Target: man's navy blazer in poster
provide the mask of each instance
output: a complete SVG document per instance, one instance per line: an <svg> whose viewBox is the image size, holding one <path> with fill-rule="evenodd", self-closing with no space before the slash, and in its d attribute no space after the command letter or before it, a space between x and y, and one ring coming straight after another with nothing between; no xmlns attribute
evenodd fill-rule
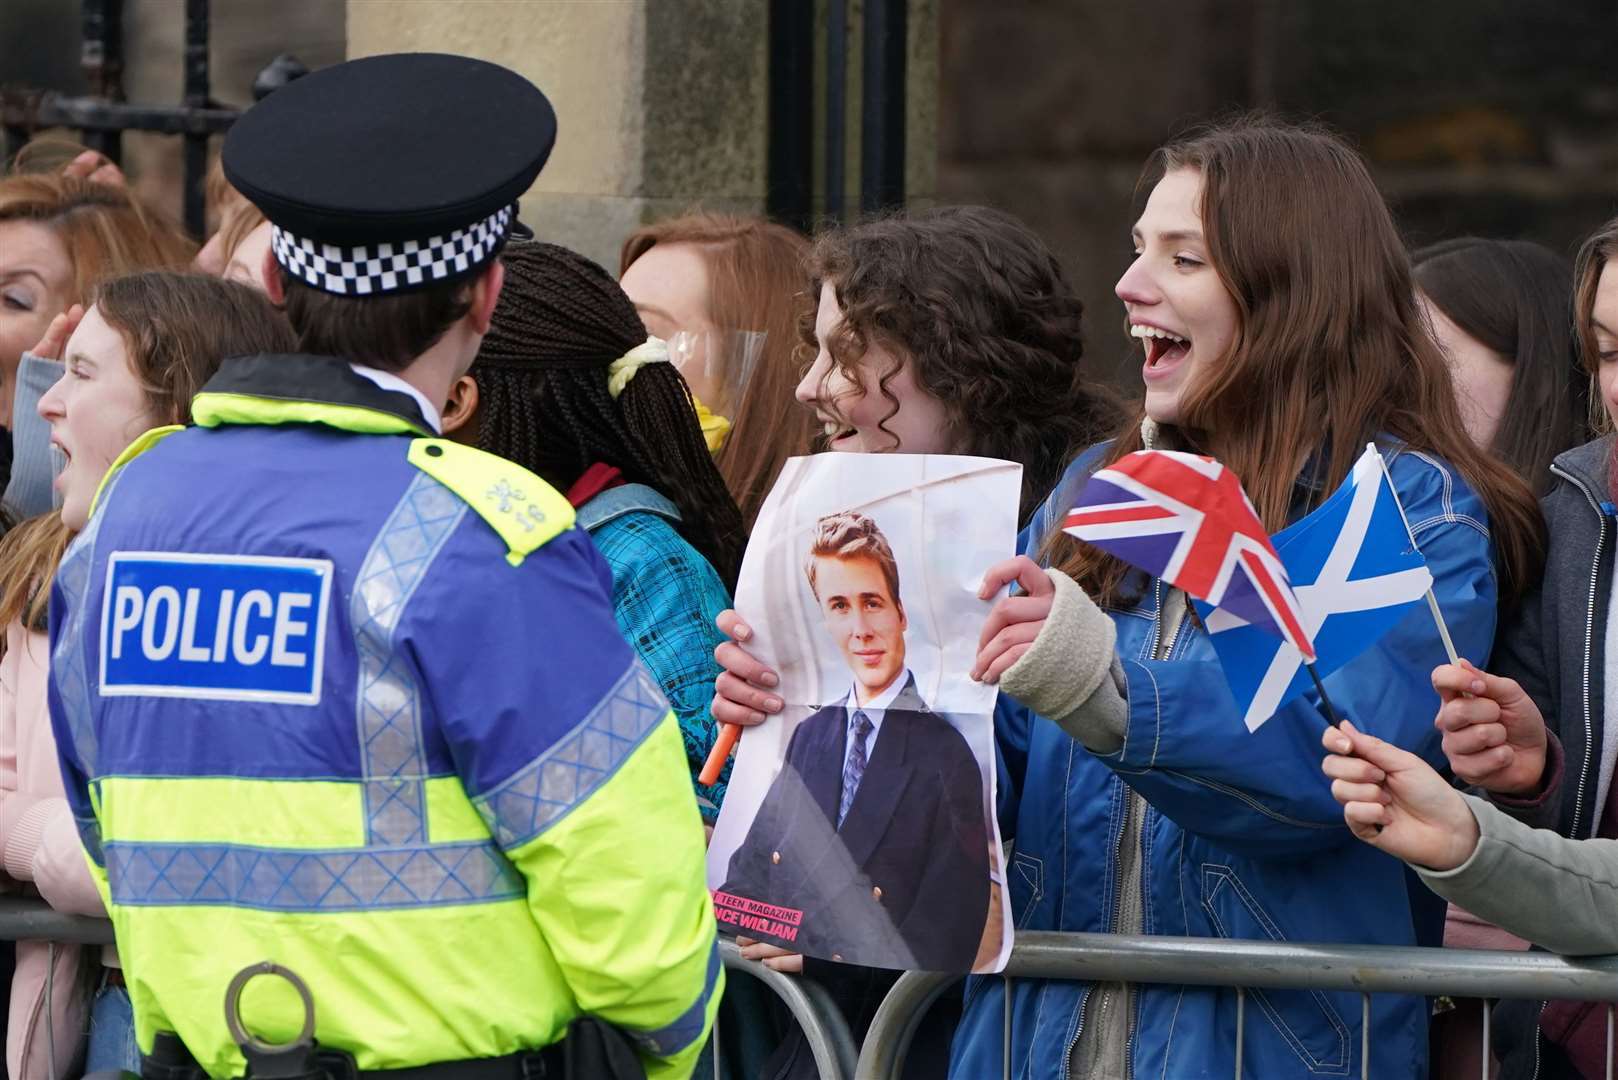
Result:
<svg viewBox="0 0 1618 1080"><path fill-rule="evenodd" d="M791 737L782 768L765 797L742 844L732 856L722 891L803 913L796 939L772 942L810 955L879 967L966 972L973 964L985 926L990 896L989 836L981 770L962 734L921 701L913 675L883 715L872 754L841 830L835 824L843 779L848 713L844 703L823 707L800 724Z"/></svg>

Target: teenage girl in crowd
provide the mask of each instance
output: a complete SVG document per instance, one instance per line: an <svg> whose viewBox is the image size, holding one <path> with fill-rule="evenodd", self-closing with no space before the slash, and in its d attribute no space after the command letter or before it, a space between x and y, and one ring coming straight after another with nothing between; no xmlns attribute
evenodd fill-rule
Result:
<svg viewBox="0 0 1618 1080"><path fill-rule="evenodd" d="M56 485L63 501L61 511L30 519L0 540L0 620L6 648L0 662L0 841L5 877L15 887L34 891L59 912L104 915L64 792L46 701L48 646L45 630L51 580L71 536L86 526L95 490L116 458L137 435L153 427L188 421L191 396L211 375L224 355L294 351L292 331L263 297L245 288L197 275L145 273L110 280L100 287L87 313L58 316L37 348L39 355L66 362L60 379L42 398L39 409L68 462ZM140 1069L129 1002L113 948L83 957L78 946L41 940L18 943L18 964L11 988L6 1062L9 1076L23 1080L76 1076L88 1017L89 1040L84 1069Z"/></svg>
<svg viewBox="0 0 1618 1080"><path fill-rule="evenodd" d="M471 373L457 381L443 419L446 434L522 465L566 494L612 571L614 608L619 628L659 683L678 717L693 777L700 771L717 735L708 707L717 670L715 617L728 606L745 539L740 515L706 446L685 384L660 343L652 342L632 303L605 269L555 244L511 243L504 252L505 285ZM716 786L698 788L704 817L711 823L723 798L724 777Z"/></svg>
<svg viewBox="0 0 1618 1080"><path fill-rule="evenodd" d="M1416 252L1413 258L1419 300L1435 336L1448 358L1466 431L1473 441L1507 464L1541 494L1548 492L1555 480L1548 469L1555 456L1590 439L1588 377L1580 363L1574 335L1571 268L1562 256L1530 241L1469 238L1445 241Z"/></svg>
<svg viewBox="0 0 1618 1080"><path fill-rule="evenodd" d="M825 234L818 239L809 261L818 308L802 327L805 351L815 359L797 389L798 400L821 421L825 444L835 452L959 453L1018 461L1025 468L1019 522L1034 510L1073 455L1115 427L1121 412L1112 395L1087 379L1081 364L1081 304L1056 259L1039 237L1010 215L981 207L955 207L878 220ZM800 957L741 937L743 955L785 971L803 971L829 988L861 1039L894 974ZM735 675L721 675L713 711L722 719L763 720L750 701L772 712L781 707L771 690L776 676L729 642L718 653ZM949 1032L928 1029L911 1055L909 1076L940 1074ZM813 1076L808 1054L795 1040L786 1044L772 1076ZM740 642L750 634L732 612L721 623ZM727 695L750 695L738 704Z"/></svg>
<svg viewBox="0 0 1618 1080"><path fill-rule="evenodd" d="M715 345L740 331L766 334L750 372L729 369L742 359L730 350L686 365L683 372L704 413L704 426L716 448L716 461L749 531L786 458L809 452L813 419L793 404L792 391L801 370L793 359L797 338L797 319L804 288L803 261L809 242L793 229L758 218L711 213L696 213L642 227L627 238L621 253L620 282L652 334L667 341L682 330Z"/></svg>
<svg viewBox="0 0 1618 1080"><path fill-rule="evenodd" d="M1618 642L1611 613L1618 490L1612 434L1560 455L1551 467L1553 487L1542 503L1550 539L1544 578L1504 626L1489 675L1471 667L1441 666L1432 677L1444 700L1437 720L1455 777L1488 793L1489 802L1435 790L1427 767L1359 734L1326 741L1328 750L1357 756L1328 758L1325 767L1350 824L1362 838L1423 868L1422 878L1443 896L1512 933L1560 953L1618 953L1613 887L1618 878L1618 804L1613 796L1614 747L1618 747ZM1505 1080L1537 1076L1544 1080L1603 1075L1606 1010L1577 1003L1501 1001L1494 1010L1493 1044ZM1609 431L1618 415L1618 226L1615 218L1589 239L1579 255L1575 295L1576 326L1592 397L1603 406ZM1432 826L1448 831L1442 844L1433 844Z"/></svg>
<svg viewBox="0 0 1618 1080"><path fill-rule="evenodd" d="M23 356L45 333L54 316L84 302L97 281L144 269L185 266L195 249L176 225L143 208L122 185L86 177L76 161L65 173L49 161L49 171L16 172L0 179L0 426L0 487L6 488L5 505L19 518L50 510L52 466L46 433L32 405L61 372L51 363ZM25 168L47 165L41 154L21 156ZM8 488L4 479L16 472Z"/></svg>
<svg viewBox="0 0 1618 1080"><path fill-rule="evenodd" d="M1571 267L1563 257L1531 241L1466 238L1445 241L1416 252L1413 257L1419 302L1449 363L1466 431L1473 442L1509 466L1542 495L1556 482L1549 468L1553 457L1590 439L1588 377L1579 360L1574 331ZM1480 1075L1484 1001L1466 998L1434 1017L1435 1078L1474 1077ZM1526 943L1452 905L1447 914L1444 944L1460 948L1526 949Z"/></svg>
<svg viewBox="0 0 1618 1080"><path fill-rule="evenodd" d="M1016 842L1009 880L1018 929L1391 943L1436 942L1441 909L1419 911L1401 868L1356 849L1316 771L1323 713L1312 693L1248 734L1207 637L1182 594L1060 534L1058 526L1094 468L1147 445L1215 456L1240 477L1268 529L1279 530L1336 489L1370 440L1382 442L1458 648L1468 656L1488 655L1499 591L1511 596L1537 573L1538 517L1524 485L1465 439L1445 361L1423 326L1404 248L1363 162L1341 142L1313 130L1254 121L1210 130L1154 153L1143 180L1150 193L1132 236L1137 255L1116 288L1145 352L1146 401L1124 432L1076 461L1024 533L1050 572L1023 556L988 571L984 597L1017 580L1026 594L998 601L985 627L974 676L994 682L1040 719L1003 708L996 724L1007 769L1001 824ZM1015 980L1010 1004L1012 1072L1029 1078L1218 1075L1233 1065L1235 994L1229 989ZM1328 681L1337 710L1437 759L1428 673L1444 652L1430 619L1410 619ZM1245 1061L1255 1076L1359 1070L1359 996L1265 991L1246 1028ZM971 979L950 1072L959 1077L987 1076L1001 1067L1004 981ZM1422 999L1382 997L1373 1004L1375 1074L1418 1075L1425 1070L1427 1023ZM738 663L721 680L723 692L757 711L761 696Z"/></svg>

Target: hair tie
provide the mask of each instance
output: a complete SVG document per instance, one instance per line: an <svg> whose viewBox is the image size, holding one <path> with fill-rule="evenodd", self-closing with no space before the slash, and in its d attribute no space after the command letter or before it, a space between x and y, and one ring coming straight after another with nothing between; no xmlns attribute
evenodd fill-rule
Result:
<svg viewBox="0 0 1618 1080"><path fill-rule="evenodd" d="M607 386L610 397L616 400L633 377L644 366L651 363L665 363L671 361L667 343L661 339L649 336L645 342L637 346L609 365Z"/></svg>

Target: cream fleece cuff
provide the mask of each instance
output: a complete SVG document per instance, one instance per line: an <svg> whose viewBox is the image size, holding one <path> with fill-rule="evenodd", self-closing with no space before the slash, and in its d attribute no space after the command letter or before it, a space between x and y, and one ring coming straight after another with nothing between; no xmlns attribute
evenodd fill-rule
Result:
<svg viewBox="0 0 1618 1080"><path fill-rule="evenodd" d="M1033 645L1001 677L1000 688L1039 714L1051 718L1066 718L1088 700L1109 672L1115 651L1116 631L1112 621L1071 578L1056 569L1045 571L1056 590L1052 609Z"/></svg>

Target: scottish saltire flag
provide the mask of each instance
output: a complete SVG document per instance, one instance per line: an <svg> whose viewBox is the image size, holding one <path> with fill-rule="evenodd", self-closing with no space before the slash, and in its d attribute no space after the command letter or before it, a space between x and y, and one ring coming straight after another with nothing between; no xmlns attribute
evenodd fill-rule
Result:
<svg viewBox="0 0 1618 1080"><path fill-rule="evenodd" d="M1182 452L1148 450L1129 454L1093 475L1064 521L1064 531L1097 546L1199 599L1235 614L1246 625L1263 629L1289 643L1297 653L1313 659L1313 648L1282 561L1234 473L1212 459Z"/></svg>
<svg viewBox="0 0 1618 1080"><path fill-rule="evenodd" d="M1356 464L1343 486L1315 511L1274 537L1275 547L1285 565L1303 613L1304 628L1315 644L1315 672L1322 677L1358 656L1404 617L1431 587L1432 577L1413 541L1377 450L1371 446ZM1313 684L1296 649L1247 623L1239 614L1200 603L1196 607L1208 630L1230 686L1249 730L1256 730L1284 704Z"/></svg>

